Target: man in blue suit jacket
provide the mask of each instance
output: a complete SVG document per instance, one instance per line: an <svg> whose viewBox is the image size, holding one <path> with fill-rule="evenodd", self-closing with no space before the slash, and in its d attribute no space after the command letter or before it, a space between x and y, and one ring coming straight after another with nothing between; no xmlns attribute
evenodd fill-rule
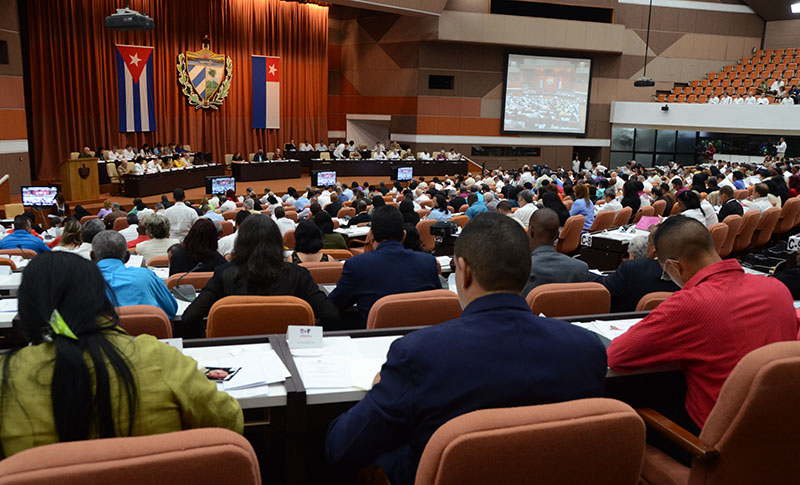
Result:
<svg viewBox="0 0 800 485"><path fill-rule="evenodd" d="M329 298L340 310L345 310L355 303L360 313L361 327L365 328L368 315L373 304L382 297L393 294L440 289L441 285L435 258L429 254L405 249L402 243L404 233L402 215L397 208L386 206L374 210L371 229L376 248L346 261L342 274L335 289L330 293Z"/></svg>
<svg viewBox="0 0 800 485"><path fill-rule="evenodd" d="M602 395L607 366L604 346L595 334L562 321L536 317L519 294L530 275L529 241L519 224L503 214L489 212L478 215L465 226L455 246L456 282L460 301L464 310L461 318L413 332L393 343L374 386L365 398L331 424L326 441L326 454L332 463L354 468L376 463L384 469L393 485L412 484L423 449L435 430L452 418L479 409L551 403Z"/></svg>

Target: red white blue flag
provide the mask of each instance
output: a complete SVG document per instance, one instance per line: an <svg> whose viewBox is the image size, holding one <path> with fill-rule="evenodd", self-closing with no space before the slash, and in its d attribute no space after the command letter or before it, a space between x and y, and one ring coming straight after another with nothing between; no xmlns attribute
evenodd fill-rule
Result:
<svg viewBox="0 0 800 485"><path fill-rule="evenodd" d="M116 45L116 55L119 102L119 132L139 132L156 131L154 100L153 79L153 47Z"/></svg>
<svg viewBox="0 0 800 485"><path fill-rule="evenodd" d="M279 57L252 56L253 90L253 115L252 128L256 129L263 128L276 129L280 128L280 74L281 66Z"/></svg>

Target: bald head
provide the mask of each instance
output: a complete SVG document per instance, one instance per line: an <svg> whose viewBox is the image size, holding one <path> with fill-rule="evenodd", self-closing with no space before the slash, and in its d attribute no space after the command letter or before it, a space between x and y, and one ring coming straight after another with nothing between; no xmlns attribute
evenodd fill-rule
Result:
<svg viewBox="0 0 800 485"><path fill-rule="evenodd" d="M690 262L699 262L717 255L713 239L707 228L697 220L683 216L673 216L661 223L653 236L655 246L659 260L663 262L667 259L673 259Z"/></svg>
<svg viewBox="0 0 800 485"><path fill-rule="evenodd" d="M554 210L547 208L543 208L534 212L531 216L529 222L529 228L530 236L533 242L534 249L539 246L552 245L559 233L560 221L558 215Z"/></svg>

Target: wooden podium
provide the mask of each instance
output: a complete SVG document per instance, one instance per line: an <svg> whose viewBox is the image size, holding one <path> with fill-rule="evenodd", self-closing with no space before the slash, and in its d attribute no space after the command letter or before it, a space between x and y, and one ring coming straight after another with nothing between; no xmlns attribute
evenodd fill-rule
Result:
<svg viewBox="0 0 800 485"><path fill-rule="evenodd" d="M82 201L99 199L99 190L98 167L97 158L82 158L80 159L68 159L63 162L60 167L60 171L62 186L61 190L66 200L71 201Z"/></svg>

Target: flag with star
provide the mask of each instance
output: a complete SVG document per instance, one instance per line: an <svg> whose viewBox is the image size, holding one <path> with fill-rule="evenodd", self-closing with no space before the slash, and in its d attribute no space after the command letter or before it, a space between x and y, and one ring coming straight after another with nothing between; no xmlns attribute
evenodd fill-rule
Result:
<svg viewBox="0 0 800 485"><path fill-rule="evenodd" d="M116 56L119 102L119 132L140 132L155 131L156 127L155 116L153 80L153 47L121 45L116 45Z"/></svg>
<svg viewBox="0 0 800 485"><path fill-rule="evenodd" d="M280 128L280 57L252 56L253 96L252 95L253 113L252 128L257 129L262 128L276 129Z"/></svg>

